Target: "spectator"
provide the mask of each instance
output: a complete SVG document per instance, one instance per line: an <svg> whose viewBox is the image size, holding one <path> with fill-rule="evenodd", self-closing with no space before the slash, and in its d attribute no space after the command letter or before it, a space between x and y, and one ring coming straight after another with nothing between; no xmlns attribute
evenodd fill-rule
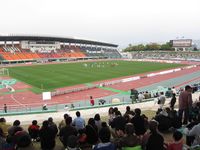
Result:
<svg viewBox="0 0 200 150"><path fill-rule="evenodd" d="M158 122L153 120L149 122L149 124L150 134L148 136L146 146L146 150L164 150L164 139L160 133L158 131Z"/></svg>
<svg viewBox="0 0 200 150"><path fill-rule="evenodd" d="M96 126L94 118L89 118L88 123L90 125L97 131L98 134L98 127Z"/></svg>
<svg viewBox="0 0 200 150"><path fill-rule="evenodd" d="M57 125L53 122L53 118L51 117L48 118L49 125L54 131L57 136L58 130Z"/></svg>
<svg viewBox="0 0 200 150"><path fill-rule="evenodd" d="M168 117L168 113L166 111L162 110L160 113L155 116L155 120L159 123L158 126L159 131L164 132L170 130L168 129L172 127L172 122L169 116Z"/></svg>
<svg viewBox="0 0 200 150"><path fill-rule="evenodd" d="M145 97L143 93L141 91L138 96L138 101L141 102L145 99Z"/></svg>
<svg viewBox="0 0 200 150"><path fill-rule="evenodd" d="M94 118L95 122L96 127L97 126L98 130L99 132L102 127L102 124L101 119L99 114L95 114Z"/></svg>
<svg viewBox="0 0 200 150"><path fill-rule="evenodd" d="M78 137L74 135L70 135L67 140L67 148L64 150L80 150L78 142Z"/></svg>
<svg viewBox="0 0 200 150"><path fill-rule="evenodd" d="M176 89L174 88L176 87L172 87L172 93L176 95L177 93Z"/></svg>
<svg viewBox="0 0 200 150"><path fill-rule="evenodd" d="M90 96L90 105L93 106L94 106L94 100L92 96Z"/></svg>
<svg viewBox="0 0 200 150"><path fill-rule="evenodd" d="M127 114L126 113L123 117L124 117L126 121L126 125L128 122L129 124L131 120L129 115Z"/></svg>
<svg viewBox="0 0 200 150"><path fill-rule="evenodd" d="M181 122L182 120L182 116L183 118L183 123L183 124L187 124L189 119L190 122L191 120L191 118L189 118L189 112L192 106L192 88L188 85L186 86L185 87L185 91L181 92L179 96L179 115ZM183 112L184 114L184 118L183 116Z"/></svg>
<svg viewBox="0 0 200 150"><path fill-rule="evenodd" d="M172 110L171 113L170 117L169 115L172 125L172 127L176 129L181 128L182 124L182 123L179 118L178 114L176 110Z"/></svg>
<svg viewBox="0 0 200 150"><path fill-rule="evenodd" d="M86 129L87 141L90 145L93 145L97 143L98 141L98 130L96 124L95 126L95 122L93 118L90 118L88 121L88 125L86 125Z"/></svg>
<svg viewBox="0 0 200 150"><path fill-rule="evenodd" d="M71 125L72 121L72 119L73 118L69 117L67 118L66 119L66 126L61 129L59 134L61 142L62 142L65 148L69 145L67 145L68 137L72 135L73 135L77 136L78 132L77 132L76 128Z"/></svg>
<svg viewBox="0 0 200 150"><path fill-rule="evenodd" d="M138 108L136 108L135 111L135 116L131 119L131 123L133 124L135 128L135 132L137 136L143 135L146 131L144 118L141 116L141 110Z"/></svg>
<svg viewBox="0 0 200 150"><path fill-rule="evenodd" d="M3 150L6 144L6 141L3 135L3 131L0 127L0 150Z"/></svg>
<svg viewBox="0 0 200 150"><path fill-rule="evenodd" d="M29 135L26 131L20 131L15 134L16 142L16 149L19 150L35 150L35 149L31 141L31 137Z"/></svg>
<svg viewBox="0 0 200 150"><path fill-rule="evenodd" d="M132 118L135 114L130 108L130 106L127 106L126 109L126 111L124 115L128 115Z"/></svg>
<svg viewBox="0 0 200 150"><path fill-rule="evenodd" d="M176 94L174 93L173 92L172 97L170 103L170 107L173 111L174 110L174 106L176 102Z"/></svg>
<svg viewBox="0 0 200 150"><path fill-rule="evenodd" d="M199 113L197 118L195 117L193 117L191 122L186 126L186 131L191 130L194 126L199 124L200 122L200 115ZM196 136L190 136L186 135L186 144L189 146L191 146L194 141L195 137Z"/></svg>
<svg viewBox="0 0 200 150"><path fill-rule="evenodd" d="M108 111L108 124L111 125L111 123L113 120L115 116L114 114L114 110L113 107L110 107Z"/></svg>
<svg viewBox="0 0 200 150"><path fill-rule="evenodd" d="M134 127L132 123L128 123L127 125L126 123L125 130L125 136L123 137L122 138L119 143L119 146L122 147L135 147L140 145L141 143L140 139L136 136L134 132L135 132Z"/></svg>
<svg viewBox="0 0 200 150"><path fill-rule="evenodd" d="M11 125L7 124L5 118L0 118L0 128L2 129L3 133L3 137L7 137L8 135L8 129L10 126Z"/></svg>
<svg viewBox="0 0 200 150"><path fill-rule="evenodd" d="M24 130L23 129L20 125L20 121L19 120L15 120L13 123L13 126L9 127L8 130L8 135L13 136L14 136L15 131L17 127L22 129L20 130Z"/></svg>
<svg viewBox="0 0 200 150"><path fill-rule="evenodd" d="M182 133L178 131L176 131L173 133L173 137L174 141L173 143L169 143L167 149L168 150L182 150L183 146L183 141L182 137L183 137Z"/></svg>
<svg viewBox="0 0 200 150"><path fill-rule="evenodd" d="M107 102L103 99L100 99L99 101L99 105L103 105Z"/></svg>
<svg viewBox="0 0 200 150"><path fill-rule="evenodd" d="M145 99L147 99L151 98L151 97L148 91L147 90L144 94Z"/></svg>
<svg viewBox="0 0 200 150"><path fill-rule="evenodd" d="M80 147L83 148L88 146L87 143L87 137L85 129L82 129L78 131L78 135Z"/></svg>
<svg viewBox="0 0 200 150"><path fill-rule="evenodd" d="M200 123L196 125L190 130L187 129L187 127L185 132L187 136L193 136L194 137L194 141L192 142L192 146L195 146L200 144Z"/></svg>
<svg viewBox="0 0 200 150"><path fill-rule="evenodd" d="M46 119L45 122L44 120L41 128L39 132L40 139L41 145L41 149L44 150L53 150L55 146L55 136L56 136L54 131L50 126L49 128L49 123Z"/></svg>
<svg viewBox="0 0 200 150"><path fill-rule="evenodd" d="M76 115L77 117L74 119L72 124L74 125L77 130L77 131L84 128L85 126L85 121L81 116L80 112L78 111L77 110Z"/></svg>
<svg viewBox="0 0 200 150"><path fill-rule="evenodd" d="M65 122L66 118L70 117L69 116L68 114L64 114L63 118L64 116L64 118L59 124L58 128L60 129L64 127L65 125L66 127L66 122L65 124L66 120Z"/></svg>
<svg viewBox="0 0 200 150"><path fill-rule="evenodd" d="M166 99L165 95L164 97L164 92L159 93L161 94L158 99L158 104L160 105L160 109L162 109L165 103Z"/></svg>
<svg viewBox="0 0 200 150"><path fill-rule="evenodd" d="M37 120L33 120L32 123L33 124L29 126L28 129L29 134L33 142L34 141L39 141L39 130L40 126L37 125Z"/></svg>
<svg viewBox="0 0 200 150"><path fill-rule="evenodd" d="M120 111L116 111L115 114L116 117L114 118L112 124L111 122L111 127L116 130L123 130L124 132L126 121L124 117L123 118Z"/></svg>
<svg viewBox="0 0 200 150"><path fill-rule="evenodd" d="M100 131L99 132L100 143L96 144L93 150L116 150L116 149L115 145L110 142L110 139L111 135L110 131L108 127L102 127Z"/></svg>
<svg viewBox="0 0 200 150"><path fill-rule="evenodd" d="M42 110L48 110L47 105L48 104L44 104L42 107Z"/></svg>
<svg viewBox="0 0 200 150"><path fill-rule="evenodd" d="M15 150L15 145L14 138L10 136L7 136L5 145L4 146L3 150Z"/></svg>
<svg viewBox="0 0 200 150"><path fill-rule="evenodd" d="M4 112L7 113L7 106L8 105L4 104Z"/></svg>

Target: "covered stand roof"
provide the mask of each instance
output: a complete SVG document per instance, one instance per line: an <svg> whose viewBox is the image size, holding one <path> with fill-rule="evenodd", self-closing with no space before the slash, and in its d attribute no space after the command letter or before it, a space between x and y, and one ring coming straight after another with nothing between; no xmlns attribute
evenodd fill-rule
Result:
<svg viewBox="0 0 200 150"><path fill-rule="evenodd" d="M118 45L114 44L101 42L88 40L79 39L71 38L59 37L43 36L20 36L22 35L18 36L19 35L15 36L16 35L12 36L1 36L0 34L0 41L28 41L26 40L31 41L57 41L65 43L69 43L86 44L97 45L101 46L118 47Z"/></svg>

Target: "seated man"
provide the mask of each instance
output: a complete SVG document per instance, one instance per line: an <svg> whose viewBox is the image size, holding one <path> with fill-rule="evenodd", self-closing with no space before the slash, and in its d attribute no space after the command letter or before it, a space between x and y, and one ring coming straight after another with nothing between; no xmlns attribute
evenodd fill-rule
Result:
<svg viewBox="0 0 200 150"><path fill-rule="evenodd" d="M158 127L159 131L164 132L164 131L168 131L168 129L172 127L172 122L167 113L165 115L165 112L164 114L162 110L160 113L155 116L155 120L159 123Z"/></svg>
<svg viewBox="0 0 200 150"><path fill-rule="evenodd" d="M154 120L153 120L149 122L149 125L150 133L145 134L143 137L142 143L143 147L143 149L150 150L164 150L164 139L162 135L158 132L158 122Z"/></svg>
<svg viewBox="0 0 200 150"><path fill-rule="evenodd" d="M94 149L92 150L117 150L114 144L110 142L111 135L110 131L108 127L102 127L100 131L99 132L99 137L101 142L95 145Z"/></svg>
<svg viewBox="0 0 200 150"><path fill-rule="evenodd" d="M143 135L146 131L144 118L141 116L141 110L138 108L136 108L135 111L135 116L131 119L131 123L133 124L135 128L135 132L137 136Z"/></svg>
<svg viewBox="0 0 200 150"><path fill-rule="evenodd" d="M119 142L119 147L135 147L140 145L141 143L140 139L135 135L134 131L134 127L132 123L128 123L127 125L126 123L125 130L125 136L121 138L121 140Z"/></svg>

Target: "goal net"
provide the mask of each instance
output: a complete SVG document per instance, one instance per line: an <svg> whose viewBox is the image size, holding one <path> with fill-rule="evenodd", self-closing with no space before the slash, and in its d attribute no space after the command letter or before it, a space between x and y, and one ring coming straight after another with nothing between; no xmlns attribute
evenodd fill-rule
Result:
<svg viewBox="0 0 200 150"><path fill-rule="evenodd" d="M3 76L9 76L9 70L6 68L0 68L0 77Z"/></svg>

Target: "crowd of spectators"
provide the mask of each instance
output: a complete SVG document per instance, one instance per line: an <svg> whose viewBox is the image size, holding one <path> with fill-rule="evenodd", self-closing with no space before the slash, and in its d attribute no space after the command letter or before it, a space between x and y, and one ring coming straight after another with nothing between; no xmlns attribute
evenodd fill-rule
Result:
<svg viewBox="0 0 200 150"><path fill-rule="evenodd" d="M160 92L159 100L160 107L153 118L149 118L143 114L140 108L131 109L128 105L124 114L116 107L109 108L107 121L102 121L100 114L95 114L93 118L89 118L88 121L84 118L78 110L76 113L76 117L73 119L69 114L65 114L63 119L58 125L54 122L52 116L42 122L41 128L38 124L37 120L33 120L27 129L23 128L19 120L14 120L13 125L9 125L4 118L0 118L0 150L34 150L36 149L33 143L38 142L42 150L51 150L55 149L57 143L56 140L60 140L65 150L93 149L94 150L153 150L179 150L186 149L191 146L196 146L200 144L200 100L196 102L192 103L192 87L186 85L185 90L183 90L178 97L179 103L178 110L174 108L176 101L176 95L174 92L170 104L169 102L169 107L164 107L165 96ZM172 132L173 141L169 143L164 140L164 134L169 131ZM184 135L187 138L185 143L183 139Z"/></svg>
<svg viewBox="0 0 200 150"><path fill-rule="evenodd" d="M151 58L154 59L154 58L165 59L169 60L172 59L180 59L184 60L191 59L200 59L200 53L194 52L179 52L171 51L169 52L165 51L167 52L159 51L161 52L155 51L156 52L152 51L139 51L135 52L131 52L132 56L132 58L137 59L142 59L146 58L147 59Z"/></svg>

